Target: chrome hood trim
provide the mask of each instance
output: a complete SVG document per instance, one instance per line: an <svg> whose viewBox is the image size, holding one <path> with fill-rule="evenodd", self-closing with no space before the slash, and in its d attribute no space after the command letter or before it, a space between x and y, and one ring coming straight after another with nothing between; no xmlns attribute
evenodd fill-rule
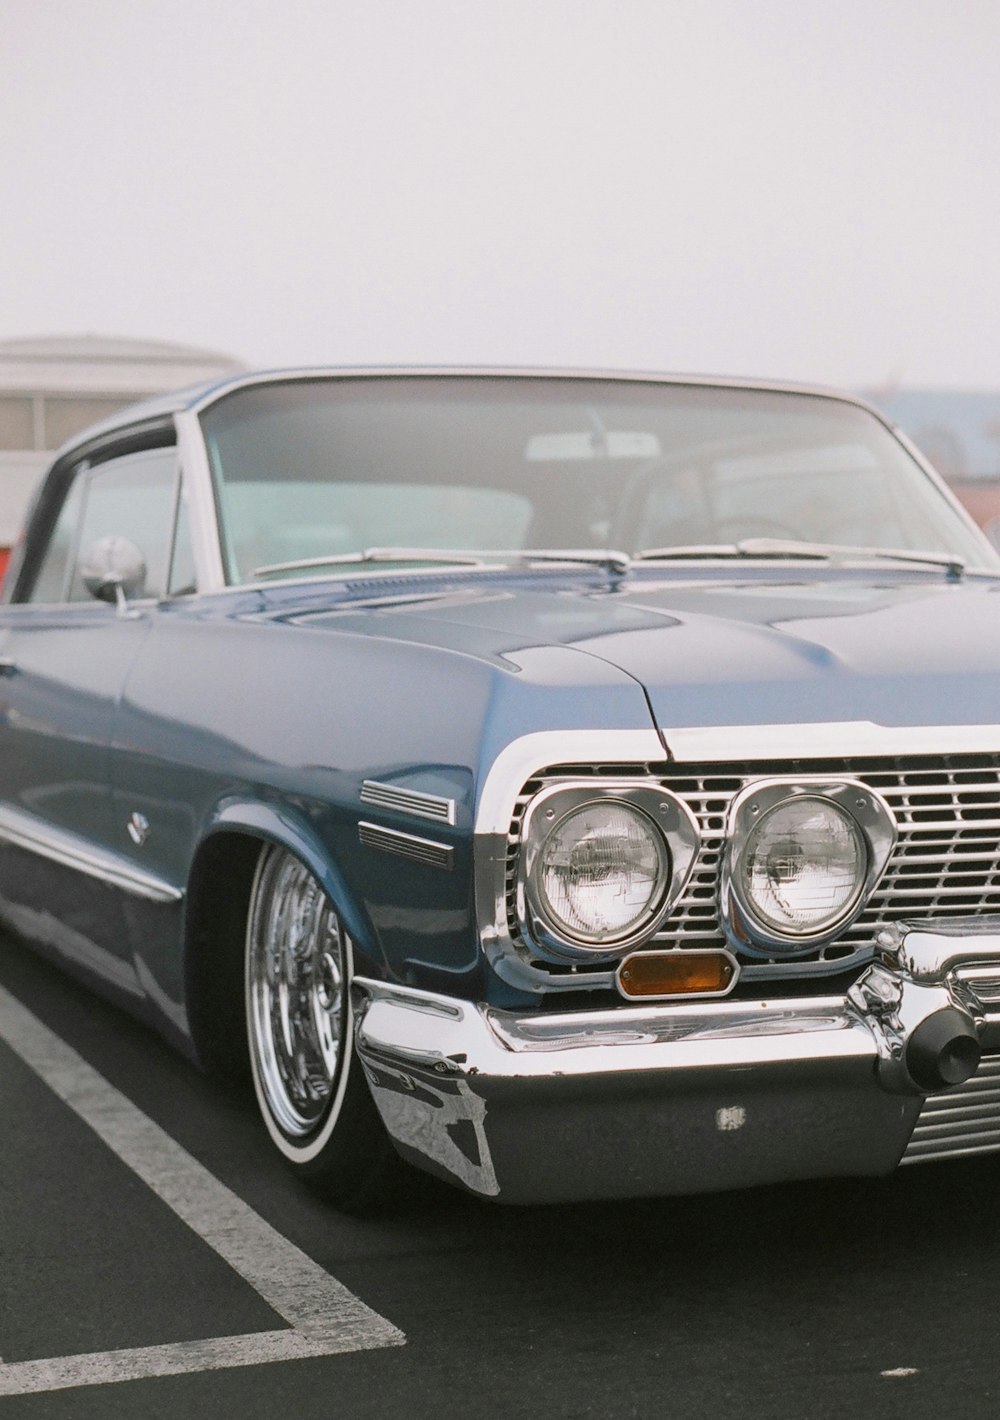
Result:
<svg viewBox="0 0 1000 1420"><path fill-rule="evenodd" d="M692 727L660 727L664 743L670 758L683 763L698 763L828 757L977 753L1000 753L1000 724L904 726L879 724L869 720L789 724L738 724Z"/></svg>

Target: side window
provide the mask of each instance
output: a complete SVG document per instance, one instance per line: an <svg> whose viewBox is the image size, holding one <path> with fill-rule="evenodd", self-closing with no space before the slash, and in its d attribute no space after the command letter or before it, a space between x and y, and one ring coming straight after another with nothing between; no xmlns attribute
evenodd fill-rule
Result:
<svg viewBox="0 0 1000 1420"><path fill-rule="evenodd" d="M52 603L65 600L69 571L76 544L75 536L78 524L84 486L87 476L85 470L77 473L64 501L28 600L40 603Z"/></svg>
<svg viewBox="0 0 1000 1420"><path fill-rule="evenodd" d="M81 518L76 563L69 586L69 601L89 600L91 595L82 581L80 567L93 543L107 536L123 537L134 543L142 553L146 564L146 578L140 596L155 597L164 595L166 584L166 563L170 544L177 473L176 455L173 450L152 450L98 464L88 475Z"/></svg>
<svg viewBox="0 0 1000 1420"><path fill-rule="evenodd" d="M93 543L108 536L126 538L140 549L146 564L146 578L139 596L156 597L165 595L177 492L177 461L174 449L157 449L131 454L81 469L66 496L29 598L32 602L91 601L79 569Z"/></svg>

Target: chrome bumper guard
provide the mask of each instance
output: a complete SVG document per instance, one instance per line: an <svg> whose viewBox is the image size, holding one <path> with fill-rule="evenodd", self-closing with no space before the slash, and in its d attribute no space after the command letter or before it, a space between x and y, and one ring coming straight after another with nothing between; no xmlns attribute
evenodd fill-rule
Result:
<svg viewBox="0 0 1000 1420"><path fill-rule="evenodd" d="M400 1154L481 1196L512 1202L562 1201L709 1191L800 1178L888 1173L901 1161L928 1095L934 1106L975 1076L983 1050L1000 1050L1000 918L901 925L877 938L878 957L844 996L641 1006L542 1015L511 1012L361 978L355 982L357 1048L382 1119ZM970 1147L920 1147L919 1158L1000 1147L1000 1100L984 1112L980 1098L978 1143Z"/></svg>

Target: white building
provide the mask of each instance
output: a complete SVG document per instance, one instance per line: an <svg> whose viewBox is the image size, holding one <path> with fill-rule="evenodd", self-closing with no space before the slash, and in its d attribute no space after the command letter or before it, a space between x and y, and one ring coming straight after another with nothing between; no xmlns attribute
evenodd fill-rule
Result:
<svg viewBox="0 0 1000 1420"><path fill-rule="evenodd" d="M54 451L83 428L134 401L203 382L243 369L244 365L225 354L161 342L90 336L36 337L0 341L0 547L9 546L19 533L33 492Z"/></svg>

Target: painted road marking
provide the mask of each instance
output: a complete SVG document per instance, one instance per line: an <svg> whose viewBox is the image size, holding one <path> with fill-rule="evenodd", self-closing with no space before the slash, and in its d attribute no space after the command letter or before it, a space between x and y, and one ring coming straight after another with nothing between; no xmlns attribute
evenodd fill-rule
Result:
<svg viewBox="0 0 1000 1420"><path fill-rule="evenodd" d="M405 1344L404 1334L365 1304L249 1207L13 997L0 986L0 1037L139 1177L279 1314L291 1329L100 1353L0 1364L0 1396L198 1371L262 1364Z"/></svg>

